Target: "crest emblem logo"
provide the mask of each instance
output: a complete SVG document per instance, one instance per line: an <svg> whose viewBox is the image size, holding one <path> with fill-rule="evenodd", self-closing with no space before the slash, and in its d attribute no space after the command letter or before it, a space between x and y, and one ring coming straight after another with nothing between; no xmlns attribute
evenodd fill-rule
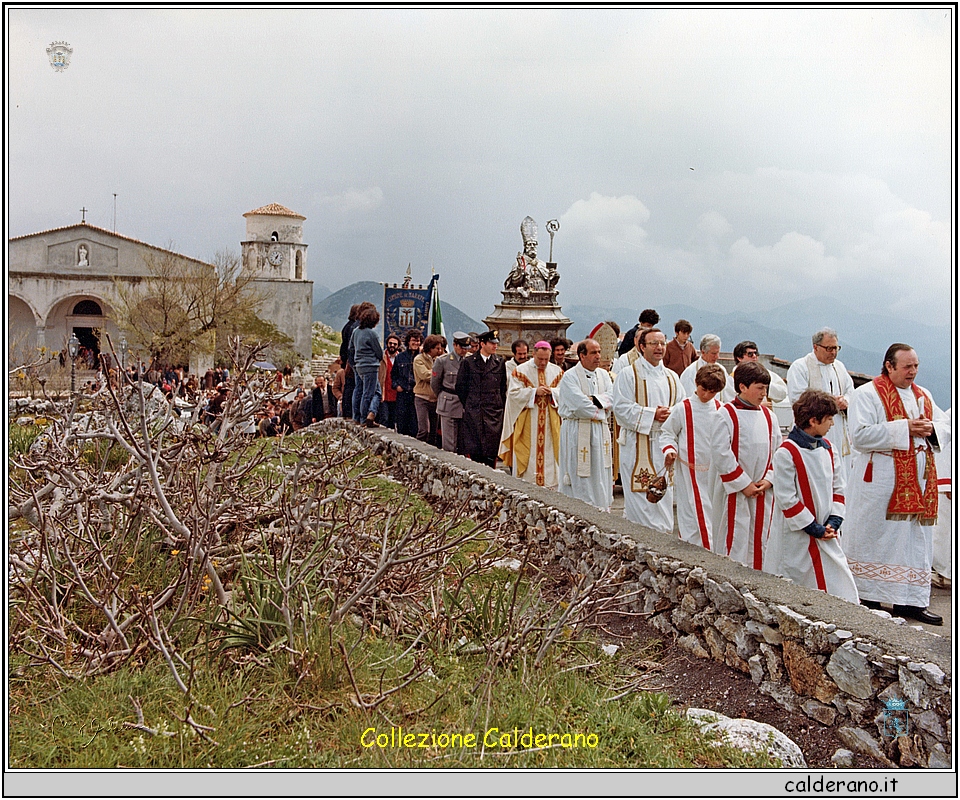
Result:
<svg viewBox="0 0 960 800"><path fill-rule="evenodd" d="M69 66L70 60L73 50L67 42L61 41L53 42L46 50L52 68L57 72L62 72Z"/></svg>
<svg viewBox="0 0 960 800"><path fill-rule="evenodd" d="M891 698L885 702L886 707L883 713L884 722L883 735L887 738L896 738L909 733L909 717L906 707L906 701L899 698Z"/></svg>

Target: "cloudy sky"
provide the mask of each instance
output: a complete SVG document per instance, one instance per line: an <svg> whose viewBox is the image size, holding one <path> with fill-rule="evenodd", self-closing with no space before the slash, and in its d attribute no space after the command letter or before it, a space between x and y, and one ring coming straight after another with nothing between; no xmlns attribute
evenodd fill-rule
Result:
<svg viewBox="0 0 960 800"><path fill-rule="evenodd" d="M118 232L202 258L244 239L244 212L275 201L304 215L309 278L334 290L358 280L400 280L410 261L415 281L427 282L432 266L442 275L440 295L478 319L491 312L520 245L519 223L529 213L540 225L540 257L548 257L547 219L560 219L553 257L559 263L561 303L635 307L680 302L703 308L763 310L800 297L826 295L891 314L919 306L932 324L950 324L954 107L951 10L946 8L530 10L195 10L7 8L7 226L11 237L77 222L85 205L89 222L112 229L116 192ZM55 40L73 47L70 65L62 74L51 69L45 50Z"/></svg>

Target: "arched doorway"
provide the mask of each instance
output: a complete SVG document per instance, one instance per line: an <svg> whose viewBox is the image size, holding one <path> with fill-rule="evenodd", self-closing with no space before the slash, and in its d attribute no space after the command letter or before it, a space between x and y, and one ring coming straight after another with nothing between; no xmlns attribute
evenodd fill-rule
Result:
<svg viewBox="0 0 960 800"><path fill-rule="evenodd" d="M93 300L87 299L78 302L73 306L72 314L67 317L68 334L73 333L80 342L80 357L78 361L78 366L84 366L90 369L96 369L99 363L100 349L100 333L103 323L103 312L100 304Z"/></svg>

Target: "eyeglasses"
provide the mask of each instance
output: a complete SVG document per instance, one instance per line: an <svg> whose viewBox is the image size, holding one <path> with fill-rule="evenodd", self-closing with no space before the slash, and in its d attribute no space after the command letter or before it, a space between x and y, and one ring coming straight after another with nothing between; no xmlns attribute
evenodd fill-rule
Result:
<svg viewBox="0 0 960 800"><path fill-rule="evenodd" d="M825 346L818 344L816 346L821 348L830 353L837 353L841 350L841 346L837 345L838 346Z"/></svg>

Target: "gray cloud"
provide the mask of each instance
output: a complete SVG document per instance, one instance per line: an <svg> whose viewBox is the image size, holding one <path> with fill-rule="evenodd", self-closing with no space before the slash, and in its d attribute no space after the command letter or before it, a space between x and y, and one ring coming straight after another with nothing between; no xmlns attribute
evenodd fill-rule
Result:
<svg viewBox="0 0 960 800"><path fill-rule="evenodd" d="M243 212L277 201L305 215L309 277L334 289L356 280L397 280L411 261L415 280L427 281L432 266L442 273L443 297L478 318L490 312L520 244L518 223L528 213L540 223L542 256L550 245L543 223L561 219L553 253L561 268L561 301L643 307L656 302L764 309L803 296L855 297L890 315L922 304L931 323L950 323L953 23L946 9L865 8L839 9L673 9L563 10L491 9L13 9L8 11L8 231L14 236L71 223L85 205L90 222L112 228L113 192L118 194L117 228L125 234L203 257L243 239ZM69 40L75 53L67 71L54 73L43 50L53 40Z"/></svg>

